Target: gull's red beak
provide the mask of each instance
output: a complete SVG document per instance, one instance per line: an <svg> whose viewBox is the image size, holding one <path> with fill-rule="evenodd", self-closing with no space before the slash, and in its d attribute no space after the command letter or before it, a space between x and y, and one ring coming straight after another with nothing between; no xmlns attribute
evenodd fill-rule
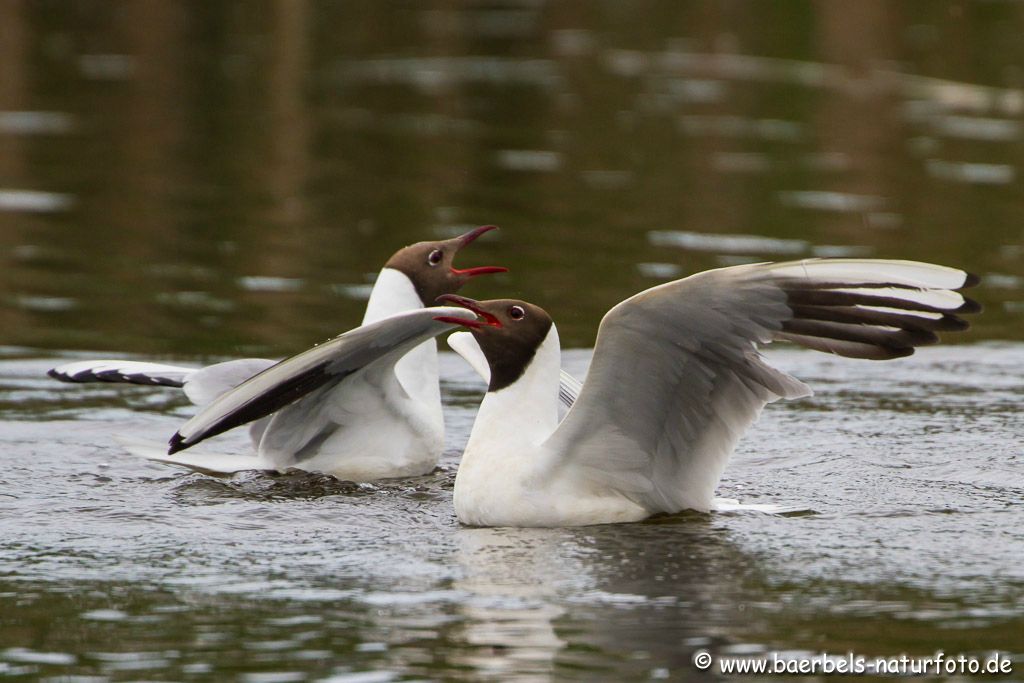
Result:
<svg viewBox="0 0 1024 683"><path fill-rule="evenodd" d="M485 326L503 327L500 321L493 315L482 309L476 300L452 294L446 294L436 298L436 303L445 303L464 308L476 314L479 318L474 321L445 316L440 316L433 318L438 321L450 323L474 329L479 329Z"/></svg>
<svg viewBox="0 0 1024 683"><path fill-rule="evenodd" d="M452 274L464 277L468 279L477 276L487 274L508 272L508 268L496 266L484 266L461 269L456 268L452 265L451 270ZM474 229L452 240L456 244L455 249L456 253L473 242L482 235L490 231L498 229L495 225L485 225Z"/></svg>

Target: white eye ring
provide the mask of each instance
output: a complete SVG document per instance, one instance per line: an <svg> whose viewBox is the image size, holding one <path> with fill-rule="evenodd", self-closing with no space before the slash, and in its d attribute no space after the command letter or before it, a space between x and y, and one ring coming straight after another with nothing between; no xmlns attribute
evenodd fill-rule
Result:
<svg viewBox="0 0 1024 683"><path fill-rule="evenodd" d="M436 266L440 264L443 258L443 253L440 249L436 249L431 251L428 257L427 261L428 265L432 266Z"/></svg>
<svg viewBox="0 0 1024 683"><path fill-rule="evenodd" d="M514 320L520 320L525 317L526 313L522 306L514 305L509 308L508 315Z"/></svg>

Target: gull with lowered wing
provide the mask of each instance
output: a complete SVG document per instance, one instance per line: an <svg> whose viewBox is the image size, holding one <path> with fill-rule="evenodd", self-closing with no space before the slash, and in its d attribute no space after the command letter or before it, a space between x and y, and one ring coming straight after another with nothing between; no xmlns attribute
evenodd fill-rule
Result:
<svg viewBox="0 0 1024 683"><path fill-rule="evenodd" d="M133 361L103 360L74 362L50 370L50 376L66 382L121 382L182 387L190 400L205 408L176 435L168 454L139 442L125 442L130 449L145 457L202 471L224 474L244 470L308 470L359 481L424 474L434 468L443 447L444 427L440 396L435 336L450 327L434 321L435 309L426 310L440 295L457 291L470 279L481 274L505 272L506 268L489 266L461 269L452 265L455 254L495 226L482 226L453 239L417 243L397 251L382 268L369 298L362 326L286 361L239 359L198 369ZM177 453L208 437L249 421L255 454ZM239 416L226 420L221 413L226 405L240 409ZM252 399L238 404L240 395Z"/></svg>
<svg viewBox="0 0 1024 683"><path fill-rule="evenodd" d="M638 521L658 513L715 509L714 491L737 441L769 402L810 396L811 390L799 380L767 364L757 348L778 339L852 358L883 360L910 355L916 346L938 342L937 332L967 329L968 324L961 316L981 308L956 290L976 285L978 279L962 270L918 262L859 259L814 259L802 261L745 265L708 271L646 290L611 308L600 324L590 369L577 399L561 423L558 419L560 349L557 330L545 310L515 299L481 302L446 294L437 301L464 307L478 316L471 321L442 314L437 320L468 328L479 348L475 349L462 338L456 348L478 366L480 351L489 366L489 387L477 416L456 477L453 502L460 522L478 526L565 526Z"/></svg>

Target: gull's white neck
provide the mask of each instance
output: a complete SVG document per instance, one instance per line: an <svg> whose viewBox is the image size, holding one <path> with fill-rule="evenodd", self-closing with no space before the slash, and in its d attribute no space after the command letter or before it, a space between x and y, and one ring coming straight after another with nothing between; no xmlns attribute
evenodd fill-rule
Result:
<svg viewBox="0 0 1024 683"><path fill-rule="evenodd" d="M456 481L457 489L461 478L468 478L478 469L483 474L495 464L500 470L509 465L509 459L514 459L518 467L527 467L530 453L535 451L558 427L558 383L561 366L561 350L558 343L558 332L553 325L520 378L503 389L487 392L476 415ZM490 480L497 480L492 476L485 476Z"/></svg>
<svg viewBox="0 0 1024 683"><path fill-rule="evenodd" d="M375 322L399 313L420 309L424 306L411 280L401 271L386 267L380 271L369 298L362 323L364 325Z"/></svg>
<svg viewBox="0 0 1024 683"><path fill-rule="evenodd" d="M444 428L441 408L436 340L431 339L416 347L400 359L395 366L395 374L405 391L429 412L429 418L439 430ZM407 275L396 269L385 267L380 272L371 293L363 320L363 325L375 322L399 313L425 308L412 282Z"/></svg>

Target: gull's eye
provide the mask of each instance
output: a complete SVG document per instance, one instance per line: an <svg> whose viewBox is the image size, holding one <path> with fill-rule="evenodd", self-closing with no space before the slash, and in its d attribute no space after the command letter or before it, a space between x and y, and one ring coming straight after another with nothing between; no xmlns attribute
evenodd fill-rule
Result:
<svg viewBox="0 0 1024 683"><path fill-rule="evenodd" d="M443 253L440 249L436 249L431 251L428 257L428 264L431 266L436 266L441 263L443 257Z"/></svg>
<svg viewBox="0 0 1024 683"><path fill-rule="evenodd" d="M524 309L520 306L514 305L509 308L508 313L509 317L514 320L520 320L524 318L526 314Z"/></svg>

